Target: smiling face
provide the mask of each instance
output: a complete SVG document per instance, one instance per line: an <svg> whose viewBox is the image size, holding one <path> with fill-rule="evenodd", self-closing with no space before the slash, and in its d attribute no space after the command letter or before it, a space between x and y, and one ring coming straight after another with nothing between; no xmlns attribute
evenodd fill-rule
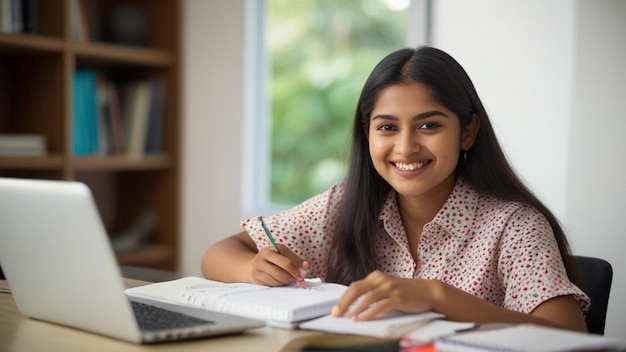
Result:
<svg viewBox="0 0 626 352"><path fill-rule="evenodd" d="M402 196L413 197L427 197L443 193L447 196L451 191L455 182L455 171L462 149L467 150L472 146L477 130L477 117L462 134L458 116L435 100L426 85L415 82L405 84L396 84L386 87L381 91L371 114L368 138L370 154L376 171Z"/></svg>

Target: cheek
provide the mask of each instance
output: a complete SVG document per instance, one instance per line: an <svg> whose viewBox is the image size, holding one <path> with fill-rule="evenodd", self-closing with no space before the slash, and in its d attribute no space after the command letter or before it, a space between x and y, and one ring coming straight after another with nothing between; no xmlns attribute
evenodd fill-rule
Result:
<svg viewBox="0 0 626 352"><path fill-rule="evenodd" d="M439 155L439 159L447 164L451 164L456 165L459 159L460 155L460 150L461 146L458 140L454 141L448 141L450 142L439 146L438 155Z"/></svg>
<svg viewBox="0 0 626 352"><path fill-rule="evenodd" d="M384 154L386 149L388 148L384 142L379 138L375 138L370 137L369 140L369 151L371 156L374 160L374 162L376 162L375 158Z"/></svg>

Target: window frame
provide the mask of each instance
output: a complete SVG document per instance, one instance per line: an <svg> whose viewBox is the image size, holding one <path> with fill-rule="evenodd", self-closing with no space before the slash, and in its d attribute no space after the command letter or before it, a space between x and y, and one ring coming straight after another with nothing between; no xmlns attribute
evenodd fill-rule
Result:
<svg viewBox="0 0 626 352"><path fill-rule="evenodd" d="M250 217L261 214L273 214L291 207L296 204L275 204L270 201L270 176L271 168L270 150L271 146L268 137L271 127L270 111L267 105L267 96L268 92L264 90L264 82L270 77L266 69L263 43L264 33L264 16L265 0L244 0L244 28L243 121L242 171L241 178L241 212L243 217ZM431 41L431 24L432 0L411 0L408 11L406 43L410 47L416 47L420 45L428 45Z"/></svg>

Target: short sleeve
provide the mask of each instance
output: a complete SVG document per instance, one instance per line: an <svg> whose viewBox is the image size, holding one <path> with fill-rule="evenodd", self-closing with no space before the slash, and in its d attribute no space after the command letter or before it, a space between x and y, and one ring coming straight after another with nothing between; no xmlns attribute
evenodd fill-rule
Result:
<svg viewBox="0 0 626 352"><path fill-rule="evenodd" d="M295 254L310 262L309 277L325 277L328 257L337 215L337 211L343 195L343 182L339 182L324 192L307 200L294 208L262 218L277 243L282 244L290 248ZM271 245L257 217L241 220L241 228L246 231L255 243L258 249L266 247Z"/></svg>
<svg viewBox="0 0 626 352"><path fill-rule="evenodd" d="M583 291L569 280L552 228L546 218L539 211L527 206L520 206L510 217L505 228L500 249L499 262L499 270L505 290L504 307L529 314L540 304L552 298L565 295L572 295L579 304L582 312L586 314L590 305L590 301Z"/></svg>

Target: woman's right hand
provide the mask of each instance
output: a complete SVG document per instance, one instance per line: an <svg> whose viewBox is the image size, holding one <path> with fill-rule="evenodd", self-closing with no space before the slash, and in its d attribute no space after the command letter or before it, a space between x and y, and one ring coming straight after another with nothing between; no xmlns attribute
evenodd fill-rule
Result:
<svg viewBox="0 0 626 352"><path fill-rule="evenodd" d="M309 262L301 258L284 245L278 243L279 253L272 247L263 248L258 251L255 243L246 232L243 231L235 235L231 236L216 243L207 250L202 259L201 268L204 278L225 282L247 282L269 286L283 286L297 281L302 287L306 287L304 281L310 266Z"/></svg>
<svg viewBox="0 0 626 352"><path fill-rule="evenodd" d="M294 253L287 247L281 244L277 244L280 253L271 247L266 247L261 249L248 263L247 269L251 283L269 286L283 286L296 282L305 289L306 287L304 281L309 267L309 263Z"/></svg>

